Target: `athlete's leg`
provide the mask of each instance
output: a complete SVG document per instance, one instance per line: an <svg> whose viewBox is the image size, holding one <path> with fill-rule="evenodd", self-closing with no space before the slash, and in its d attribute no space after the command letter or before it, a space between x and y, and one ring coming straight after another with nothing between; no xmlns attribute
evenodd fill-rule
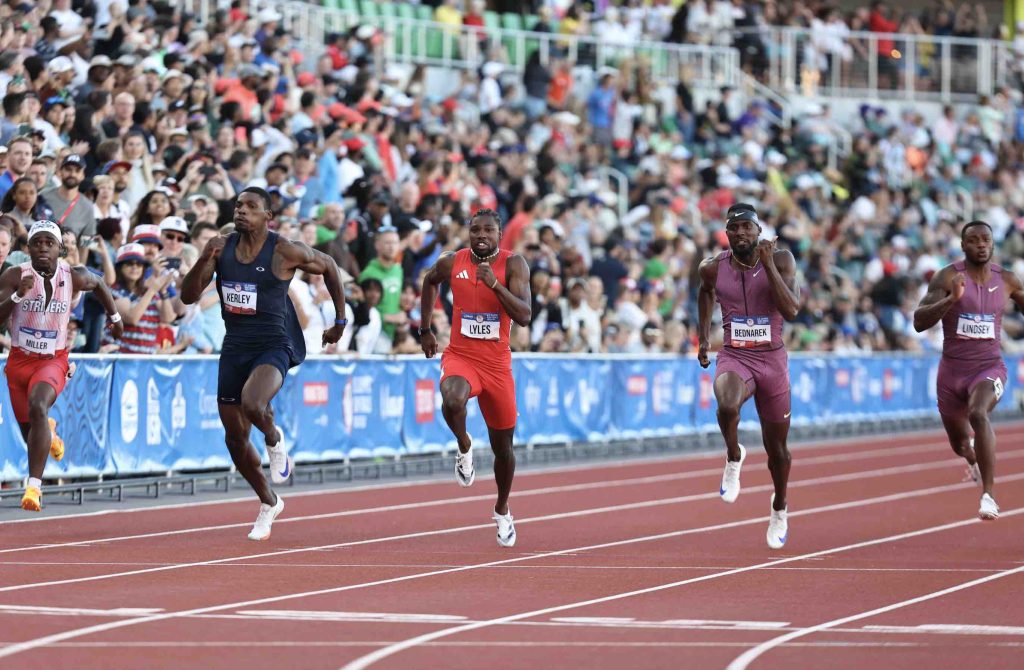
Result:
<svg viewBox="0 0 1024 670"><path fill-rule="evenodd" d="M466 430L466 405L471 393L471 384L466 378L459 376L449 376L442 381L440 386L442 397L442 413L447 424L456 438L460 452L464 454L469 452L471 447L471 440Z"/></svg>
<svg viewBox="0 0 1024 670"><path fill-rule="evenodd" d="M494 456L494 472L498 493L497 499L494 509L497 514L504 515L508 513L508 500L512 487L516 464L513 446L514 427L502 430L488 429L491 446Z"/></svg>
<svg viewBox="0 0 1024 670"><path fill-rule="evenodd" d="M225 430L225 441L233 462L238 470L250 485L264 504L273 505L277 503L277 496L272 490L263 473L260 456L249 440L252 425L242 407L236 404L222 404L218 405L221 420Z"/></svg>
<svg viewBox="0 0 1024 670"><path fill-rule="evenodd" d="M49 383L41 382L36 384L30 389L28 399L29 413L28 429L22 431L28 447L29 477L41 478L49 453L52 436L48 419L49 410L55 401L57 396L56 390Z"/></svg>
<svg viewBox="0 0 1024 670"><path fill-rule="evenodd" d="M790 420L787 416L783 421L768 421L762 417L761 422L763 441L768 458L768 467L770 471L775 491L773 507L777 512L787 508L787 489L791 463L791 456L787 444Z"/></svg>
<svg viewBox="0 0 1024 670"><path fill-rule="evenodd" d="M253 369L243 387L241 395L241 409L247 421L253 425L264 434L267 446L276 446L278 438L271 401L280 389L283 383L283 373L276 367L269 364L260 364Z"/></svg>
<svg viewBox="0 0 1024 670"><path fill-rule="evenodd" d="M968 420L974 432L976 458L982 477L984 493L991 495L994 483L995 459L995 436L989 416L1001 395L1003 384L1001 380L994 381L986 379L975 385L968 394Z"/></svg>
<svg viewBox="0 0 1024 670"><path fill-rule="evenodd" d="M747 384L737 372L724 372L716 377L714 384L714 391L718 407L717 412L717 417L728 454L728 460L738 462L741 458L738 439L738 427L740 415L740 409L749 395Z"/></svg>
<svg viewBox="0 0 1024 670"><path fill-rule="evenodd" d="M966 413L954 416L940 413L943 425L952 450L959 456L963 458L971 465L977 463L975 451L971 446L972 429Z"/></svg>

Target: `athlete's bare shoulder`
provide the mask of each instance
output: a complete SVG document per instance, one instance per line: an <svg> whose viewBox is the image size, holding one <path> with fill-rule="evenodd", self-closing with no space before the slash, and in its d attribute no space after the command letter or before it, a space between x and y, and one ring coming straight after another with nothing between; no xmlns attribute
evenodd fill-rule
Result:
<svg viewBox="0 0 1024 670"><path fill-rule="evenodd" d="M720 253L716 255L706 258L698 265L698 272L702 283L713 287L717 278L719 263L722 257Z"/></svg>

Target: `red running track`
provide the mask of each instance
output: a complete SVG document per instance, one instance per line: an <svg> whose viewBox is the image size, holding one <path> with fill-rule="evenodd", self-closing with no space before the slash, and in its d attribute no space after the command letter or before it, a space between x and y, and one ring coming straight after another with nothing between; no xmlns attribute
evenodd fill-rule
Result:
<svg viewBox="0 0 1024 670"><path fill-rule="evenodd" d="M749 452L740 500L728 506L718 498L722 453L519 474L511 503L519 537L514 550L498 548L490 515L494 486L483 478L468 492L451 482L404 483L292 496L268 543L246 541L256 503L213 503L0 523L0 663L77 668L170 668L218 666L218 670L294 667L336 670L435 668L718 668L869 667L1018 668L1024 643L1024 424L1000 425L997 497L1004 515L994 523L977 521L978 489L962 480L964 469L938 432L796 448L790 490L790 537L784 551L770 551L764 543L771 487L763 453Z"/></svg>

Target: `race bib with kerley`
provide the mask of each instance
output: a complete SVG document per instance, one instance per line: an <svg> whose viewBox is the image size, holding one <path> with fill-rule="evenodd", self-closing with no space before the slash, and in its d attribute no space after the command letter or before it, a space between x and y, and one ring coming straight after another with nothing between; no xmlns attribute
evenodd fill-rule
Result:
<svg viewBox="0 0 1024 670"><path fill-rule="evenodd" d="M18 334L18 346L24 350L33 353L45 355L55 355L56 349L58 331L54 330L44 330L21 327Z"/></svg>
<svg viewBox="0 0 1024 670"><path fill-rule="evenodd" d="M238 282L223 282L222 287L223 297L225 309L230 313L244 315L255 315L257 311L257 284Z"/></svg>
<svg viewBox="0 0 1024 670"><path fill-rule="evenodd" d="M732 318L731 325L731 346L737 348L749 348L769 346L771 344L772 336L770 318L766 316L737 316Z"/></svg>
<svg viewBox="0 0 1024 670"><path fill-rule="evenodd" d="M498 313L475 313L463 312L461 318L461 334L472 339L492 340L496 340L500 339L500 317Z"/></svg>
<svg viewBox="0 0 1024 670"><path fill-rule="evenodd" d="M995 339L995 317L991 314L977 314L963 313L958 316L956 335L959 339L990 340Z"/></svg>

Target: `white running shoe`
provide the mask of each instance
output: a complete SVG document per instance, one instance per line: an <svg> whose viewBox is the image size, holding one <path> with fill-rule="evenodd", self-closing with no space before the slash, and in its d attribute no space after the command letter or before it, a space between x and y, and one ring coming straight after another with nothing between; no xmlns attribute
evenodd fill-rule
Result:
<svg viewBox="0 0 1024 670"><path fill-rule="evenodd" d="M284 508L284 499L278 494L277 501L273 506L261 503L258 517L251 531L248 536L248 540L261 541L269 539L271 535L272 524L276 518L280 515Z"/></svg>
<svg viewBox="0 0 1024 670"><path fill-rule="evenodd" d="M275 426L278 437L278 443L273 447L267 447L267 450L272 483L283 483L291 476L294 464L292 458L288 453L288 449L285 444L283 431L279 426Z"/></svg>
<svg viewBox="0 0 1024 670"><path fill-rule="evenodd" d="M987 493L982 495L980 502L979 513L980 519L988 521L997 519L999 516L999 507L992 497Z"/></svg>
<svg viewBox="0 0 1024 670"><path fill-rule="evenodd" d="M461 487L468 487L472 485L475 479L475 471L473 463L472 448L470 451L464 454L457 450L456 457L456 478Z"/></svg>
<svg viewBox="0 0 1024 670"><path fill-rule="evenodd" d="M780 549L786 544L788 533L788 507L778 512L774 508L774 493L771 497L771 510L770 519L767 532L767 544L772 549Z"/></svg>
<svg viewBox="0 0 1024 670"><path fill-rule="evenodd" d="M719 492L723 501L730 504L736 500L740 492L740 474L741 468L746 456L746 448L739 444L740 456L740 461L727 461L723 475Z"/></svg>
<svg viewBox="0 0 1024 670"><path fill-rule="evenodd" d="M500 546L505 547L513 547L516 541L516 532L510 510L506 515L500 515L496 512L493 513L493 518L496 522L497 528L497 541Z"/></svg>

